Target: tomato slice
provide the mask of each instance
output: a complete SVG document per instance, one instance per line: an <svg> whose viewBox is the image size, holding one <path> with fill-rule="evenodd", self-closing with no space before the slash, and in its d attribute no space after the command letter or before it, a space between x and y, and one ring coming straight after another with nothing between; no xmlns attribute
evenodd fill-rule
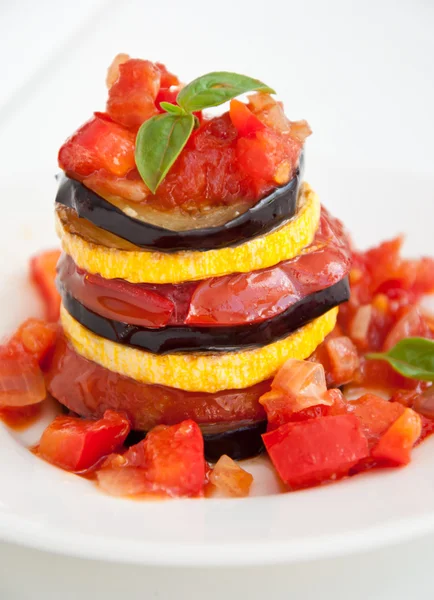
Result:
<svg viewBox="0 0 434 600"><path fill-rule="evenodd" d="M105 409L124 410L130 418L133 429L146 431L159 424L174 424L190 418L199 423L235 423L239 421L259 421L265 418L264 408L258 402L260 396L270 388L270 381L265 381L243 390L226 390L214 394L197 392L186 392L182 390L163 386L143 384L108 370L95 363L85 359L74 351L64 338L60 336L48 370L46 374L47 388L54 397L71 410L85 417L98 418L102 416Z"/></svg>
<svg viewBox="0 0 434 600"><path fill-rule="evenodd" d="M163 327L169 324L171 317L175 310L175 305L170 299L149 289L149 285L133 284L123 280L107 280L98 275L92 275L78 268L69 255L63 255L59 263L58 276L61 283L68 291L75 298L100 315L110 319L128 322L128 323L145 327Z"/></svg>
<svg viewBox="0 0 434 600"><path fill-rule="evenodd" d="M351 253L340 222L333 218L323 209L320 226L313 243L302 255L270 268L248 273L236 274L194 282L170 285L132 284L122 280L107 280L97 275L91 275L77 268L71 258L64 256L59 263L59 280L68 292L90 309L107 318L150 328L171 325L233 326L260 322L278 315L305 296L335 284L347 275L351 262Z"/></svg>
<svg viewBox="0 0 434 600"><path fill-rule="evenodd" d="M53 250L43 252L33 257L30 261L30 274L31 278L36 285L45 303L45 313L48 321L56 321L59 319L60 307L60 296L55 285L56 271L56 267L60 254L60 250Z"/></svg>
<svg viewBox="0 0 434 600"><path fill-rule="evenodd" d="M189 419L181 423L170 427L160 426L152 430L143 441L133 446L124 455L111 455L106 461L102 469L97 472L98 482L105 491L114 495L132 495L140 493L155 493L166 494L173 497L196 496L202 493L205 482L205 469L204 446L202 434L197 424Z"/></svg>
<svg viewBox="0 0 434 600"><path fill-rule="evenodd" d="M263 440L269 455L279 475L284 482L293 489L317 484L346 475L354 465L369 454L367 441L362 431L359 420L353 415L340 415L323 417L297 422L291 422L263 435Z"/></svg>
<svg viewBox="0 0 434 600"><path fill-rule="evenodd" d="M0 407L17 407L26 406L38 403L45 399L46 395L46 389L43 375L36 358L24 350L19 343L12 341L8 345L0 346Z"/></svg>
<svg viewBox="0 0 434 600"><path fill-rule="evenodd" d="M304 253L293 259L282 263L278 266L250 273L228 275L223 277L204 280L200 282L193 294L186 323L194 325L236 325L259 322L276 316L307 295L335 284L346 276L351 264L351 253L341 223L329 215L326 210L322 209L320 225L312 244Z"/></svg>
<svg viewBox="0 0 434 600"><path fill-rule="evenodd" d="M122 414L107 409L102 418L97 421L86 420L68 416L59 416L47 427L42 435L39 445L38 452L47 461L69 471L80 472L90 469L104 457L120 448L130 431L130 424L128 418Z"/></svg>
<svg viewBox="0 0 434 600"><path fill-rule="evenodd" d="M79 179L87 176L96 171L103 169L116 176L122 177L135 167L135 135L131 132L116 123L99 115L93 117L80 128L64 143L59 152L59 166L65 171L74 175Z"/></svg>

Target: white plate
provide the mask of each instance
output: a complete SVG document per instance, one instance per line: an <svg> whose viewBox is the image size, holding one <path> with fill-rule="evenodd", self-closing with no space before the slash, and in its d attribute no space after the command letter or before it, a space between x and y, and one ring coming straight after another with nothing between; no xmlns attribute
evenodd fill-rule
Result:
<svg viewBox="0 0 434 600"><path fill-rule="evenodd" d="M434 529L434 439L430 439L414 452L414 461L405 469L367 473L333 485L289 494L272 495L279 487L272 472L262 459L251 460L245 467L255 474L254 497L243 499L184 500L151 502L111 498L103 494L90 482L58 470L33 456L25 446L37 440L42 427L42 422L21 436L0 426L0 535L3 539L39 548L86 557L160 565L233 565L278 563L346 553L409 538ZM370 242L400 230L409 232L409 246L412 251L432 251L431 232L433 217L433 181L390 173L340 173L311 159L310 178L334 212L343 217L359 242ZM51 203L45 200L54 190L54 182L29 177L21 182L3 180L0 185L1 197L9 199L7 218L1 224L0 246L2 286L0 298L1 332L6 333L30 313L37 314L40 307L26 279L27 258L34 251L55 242L50 215Z"/></svg>

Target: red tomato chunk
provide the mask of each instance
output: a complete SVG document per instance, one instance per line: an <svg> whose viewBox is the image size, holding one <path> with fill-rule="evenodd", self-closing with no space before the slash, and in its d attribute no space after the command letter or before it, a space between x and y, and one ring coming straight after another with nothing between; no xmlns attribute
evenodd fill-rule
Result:
<svg viewBox="0 0 434 600"><path fill-rule="evenodd" d="M121 447L130 430L130 421L122 414L107 409L102 418L96 421L88 420L67 416L59 416L46 428L41 438L38 450L39 454L47 461L69 471L78 472L86 471L97 464L103 458Z"/></svg>
<svg viewBox="0 0 434 600"><path fill-rule="evenodd" d="M372 451L372 456L377 459L393 466L405 465L410 462L410 456L412 448L418 440L422 432L422 423L421 418L416 412L409 408L406 408L401 415L386 431Z"/></svg>
<svg viewBox="0 0 434 600"><path fill-rule="evenodd" d="M263 435L264 443L274 466L282 480L292 489L320 484L346 475L355 464L369 455L368 443L363 433L359 420L353 415L341 415L310 419L305 421L288 423L273 431Z"/></svg>
<svg viewBox="0 0 434 600"><path fill-rule="evenodd" d="M45 304L45 313L47 321L57 321L59 317L60 307L60 296L55 285L56 271L56 267L60 254L60 250L52 250L43 252L33 257L30 261L30 274L31 278L36 285L40 293Z"/></svg>
<svg viewBox="0 0 434 600"><path fill-rule="evenodd" d="M152 430L143 441L133 446L124 455L111 455L106 461L102 469L97 472L98 481L103 490L113 495L133 495L143 493L166 494L173 497L190 496L196 496L202 493L205 483L205 468L204 447L202 434L197 424L190 419L177 425L168 427L160 426Z"/></svg>
<svg viewBox="0 0 434 600"><path fill-rule="evenodd" d="M46 392L43 374L35 357L28 353L18 344L11 343L6 346L0 346L0 407L19 407L26 406L38 403L45 399Z"/></svg>

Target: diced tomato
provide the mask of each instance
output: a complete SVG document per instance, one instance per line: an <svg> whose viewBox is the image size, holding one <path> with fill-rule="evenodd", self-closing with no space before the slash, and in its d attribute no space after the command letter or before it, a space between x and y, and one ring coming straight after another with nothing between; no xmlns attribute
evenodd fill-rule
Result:
<svg viewBox="0 0 434 600"><path fill-rule="evenodd" d="M288 423L273 431L263 435L263 440L269 455L279 475L284 482L293 489L322 483L346 475L350 468L369 455L368 444L362 431L359 420L353 415L339 415Z"/></svg>
<svg viewBox="0 0 434 600"><path fill-rule="evenodd" d="M227 455L222 455L212 470L209 476L209 481L220 491L229 496L239 497L243 497L248 495L253 480L253 476L242 468Z"/></svg>
<svg viewBox="0 0 434 600"><path fill-rule="evenodd" d="M69 174L79 179L87 176L98 170L104 169L115 176L122 177L135 167L135 135L123 127L100 116L95 116L82 126L64 143L59 152L59 166Z"/></svg>
<svg viewBox="0 0 434 600"><path fill-rule="evenodd" d="M33 257L30 261L30 274L31 278L36 285L45 303L45 309L46 319L53 322L59 320L60 306L60 296L56 288L55 282L56 274L56 267L60 254L60 250L52 250L43 252Z"/></svg>
<svg viewBox="0 0 434 600"><path fill-rule="evenodd" d="M393 346L401 340L408 337L431 337L431 331L426 321L417 306L407 311L395 324L389 332L383 344L383 350L386 351L390 350Z"/></svg>
<svg viewBox="0 0 434 600"><path fill-rule="evenodd" d="M46 428L41 438L38 450L39 454L47 461L69 471L80 472L87 470L96 465L102 458L119 449L122 445L130 430L130 422L124 414L106 410L102 419L95 421L67 416L59 416Z"/></svg>
<svg viewBox="0 0 434 600"><path fill-rule="evenodd" d="M54 347L58 330L57 324L53 323L47 323L39 319L31 318L22 323L12 338L13 341L21 344L25 351L34 356L40 365L43 365L44 360Z"/></svg>
<svg viewBox="0 0 434 600"><path fill-rule="evenodd" d="M396 402L391 402L372 394L366 394L359 399L348 404L348 407L360 420L363 432L367 439L371 447L378 442L381 437L386 431L403 413L405 409L402 405Z"/></svg>
<svg viewBox="0 0 434 600"><path fill-rule="evenodd" d="M26 406L38 403L45 399L46 395L46 390L43 375L36 358L30 354L26 352L18 342L12 340L9 344L0 347L0 407L17 407Z"/></svg>
<svg viewBox="0 0 434 600"><path fill-rule="evenodd" d="M293 419L294 415L311 407L316 407L320 405L331 405L334 400L327 393L324 370L323 365L313 362L289 359L277 373L271 385L272 389L261 397L259 401L264 407L267 414L268 430L274 429Z"/></svg>
<svg viewBox="0 0 434 600"><path fill-rule="evenodd" d="M106 109L108 114L118 123L124 127L137 129L146 120L158 113L155 102L160 87L161 71L155 64L149 61L138 59L131 59L119 65L119 76L110 88ZM167 70L163 77L167 79L169 75Z"/></svg>
<svg viewBox="0 0 434 600"><path fill-rule="evenodd" d="M161 87L155 101L156 106L161 112L165 112L160 107L161 102L168 102L172 104L177 104L176 99L177 101L177 96L179 92L179 88L172 89Z"/></svg>
<svg viewBox="0 0 434 600"><path fill-rule="evenodd" d="M205 464L203 438L199 426L190 419L177 425L169 426L159 426L149 432L145 439L129 449L125 454L110 456L97 476L105 491L117 495L132 494L145 492L161 493L176 497L183 496L196 496L202 492L205 484Z"/></svg>
<svg viewBox="0 0 434 600"><path fill-rule="evenodd" d="M179 86L180 82L177 76L170 72L168 70L164 64L156 62L156 66L160 72L160 82L161 88L169 88L173 86Z"/></svg>
<svg viewBox="0 0 434 600"><path fill-rule="evenodd" d="M419 438L422 432L422 425L421 418L416 412L409 408L406 408L401 415L386 431L372 451L372 456L377 459L391 465L404 465L409 463L411 450Z"/></svg>
<svg viewBox="0 0 434 600"><path fill-rule="evenodd" d="M240 136L248 136L264 129L265 129L265 125L254 115L247 105L234 98L230 103L230 110L229 112L232 123L236 128Z"/></svg>
<svg viewBox="0 0 434 600"><path fill-rule="evenodd" d="M359 358L357 350L350 338L346 336L339 336L325 341L325 348L328 354L330 369L330 376L327 383L337 387L342 385L351 381L357 368L359 367Z"/></svg>

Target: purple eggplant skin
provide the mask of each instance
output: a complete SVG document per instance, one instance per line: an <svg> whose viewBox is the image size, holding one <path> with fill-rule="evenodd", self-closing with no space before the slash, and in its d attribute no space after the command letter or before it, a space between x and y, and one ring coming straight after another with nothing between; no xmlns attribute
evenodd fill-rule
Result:
<svg viewBox="0 0 434 600"><path fill-rule="evenodd" d="M63 305L72 317L88 329L99 336L120 344L131 346L159 355L178 353L209 353L232 352L268 345L289 335L297 329L342 303L348 301L350 293L348 278L346 277L333 285L308 295L275 317L258 323L233 326L212 327L192 326L169 326L151 329L112 320L103 317L90 310L74 298L59 284Z"/></svg>
<svg viewBox="0 0 434 600"><path fill-rule="evenodd" d="M141 248L165 252L174 252L184 250L196 250L203 251L238 245L258 236L268 233L283 224L295 215L297 208L297 201L303 173L303 154L301 154L298 168L294 177L286 185L276 189L272 193L260 200L252 207L242 214L223 225L217 227L180 231L175 231L149 224L129 216L78 181L65 176L61 178L55 202L77 211L78 216L111 233Z"/></svg>
<svg viewBox="0 0 434 600"><path fill-rule="evenodd" d="M256 456L265 450L262 439L262 434L266 432L267 422L264 420L255 422L224 423L201 426L204 440L205 457L208 462L216 463L222 455L226 455L235 460L240 460L250 458ZM141 441L146 436L146 432L138 431L131 431L125 443L128 447Z"/></svg>

